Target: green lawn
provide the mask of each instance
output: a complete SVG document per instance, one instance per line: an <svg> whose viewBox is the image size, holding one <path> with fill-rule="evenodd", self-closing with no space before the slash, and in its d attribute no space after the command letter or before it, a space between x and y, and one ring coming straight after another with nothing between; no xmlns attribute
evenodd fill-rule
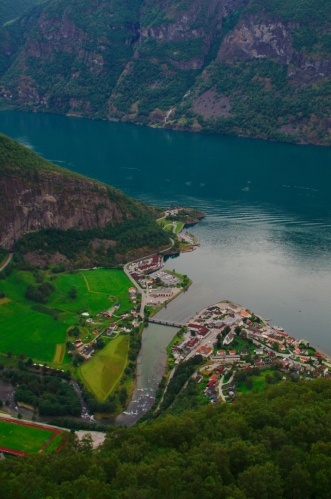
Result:
<svg viewBox="0 0 331 499"><path fill-rule="evenodd" d="M110 341L103 349L98 352L89 360L80 367L78 373L89 390L93 392L99 401L105 401L117 384L126 366L129 346L129 336L125 335L119 335L118 337Z"/></svg>
<svg viewBox="0 0 331 499"><path fill-rule="evenodd" d="M112 298L110 301L111 292L105 292L103 288L92 292L88 288L88 284L89 280L84 278L85 274L88 275L88 272L82 272L77 274L60 274L54 282L56 290L51 296L49 304L54 307L62 309L74 313L80 310L85 310L91 314L95 314L103 310L108 309L114 304L116 300ZM68 292L74 285L77 289L77 297L71 301L68 297ZM101 270L96 270L97 273L100 274ZM116 292L115 285L112 291Z"/></svg>
<svg viewBox="0 0 331 499"><path fill-rule="evenodd" d="M175 233L177 234L181 231L184 226L184 223L182 222L177 222L176 225Z"/></svg>
<svg viewBox="0 0 331 499"><path fill-rule="evenodd" d="M48 453L56 451L57 449L60 445L63 439L63 436L60 434L58 434L44 450L43 452Z"/></svg>
<svg viewBox="0 0 331 499"><path fill-rule="evenodd" d="M252 389L248 389L245 383L241 383L238 387L238 391L245 393L251 392L252 390L256 389L261 392L265 383L265 378L267 374L273 374L273 370L266 370L261 372L259 376L252 376L253 384Z"/></svg>
<svg viewBox="0 0 331 499"><path fill-rule="evenodd" d="M53 360L56 345L65 343L66 333L66 326L62 323L58 321L54 321L52 317L48 315L35 312L12 301L11 302L0 305L0 320L1 324L0 333L0 352L7 353L10 349L15 356L23 352L26 357L31 357L36 360L50 362Z"/></svg>
<svg viewBox="0 0 331 499"><path fill-rule="evenodd" d="M51 437L53 435L53 431L41 428L36 428L6 421L0 420L0 447L4 447L8 449L32 453L34 452L38 452Z"/></svg>
<svg viewBox="0 0 331 499"><path fill-rule="evenodd" d="M167 220L164 218L161 219L156 222L162 227L165 227L163 226L170 224L168 223L172 223L168 221L170 220Z"/></svg>
<svg viewBox="0 0 331 499"><path fill-rule="evenodd" d="M112 269L97 269L95 270L85 271L81 272L87 282L88 287L92 295L96 293L103 293L108 296L113 296L117 298L117 302L121 304L120 313L131 309L132 305L129 299L129 295L128 290L132 285L131 281L122 270Z"/></svg>

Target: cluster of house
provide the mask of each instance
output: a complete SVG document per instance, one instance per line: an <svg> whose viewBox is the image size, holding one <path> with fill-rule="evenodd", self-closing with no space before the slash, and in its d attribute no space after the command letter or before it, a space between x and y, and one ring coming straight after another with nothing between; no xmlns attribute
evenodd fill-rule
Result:
<svg viewBox="0 0 331 499"><path fill-rule="evenodd" d="M96 314L96 317L103 317L109 319L112 317L115 312L116 311L120 308L120 304L116 304L111 308L107 310Z"/></svg>
<svg viewBox="0 0 331 499"><path fill-rule="evenodd" d="M131 263L128 269L131 275L135 280L140 280L138 279L147 273L151 273L160 269L163 265L163 257L159 255L155 254L149 258L144 259L140 261Z"/></svg>
<svg viewBox="0 0 331 499"><path fill-rule="evenodd" d="M79 353L86 360L88 360L94 353L93 342L87 343L89 344L84 344L82 340L81 339L77 339L74 344L75 349L71 351L69 351L69 354L74 355L75 353Z"/></svg>
<svg viewBox="0 0 331 499"><path fill-rule="evenodd" d="M129 291L130 299L131 302L136 303L136 297L137 291L135 287L130 287L128 291Z"/></svg>
<svg viewBox="0 0 331 499"><path fill-rule="evenodd" d="M224 366L235 364L247 369L251 369L251 363L247 364L245 359L249 354L254 366L264 369L274 360L281 361L283 370L306 377L315 376L331 376L329 369L331 363L318 352L309 348L309 342L305 340L297 340L291 337L280 327L270 326L261 317L257 317L239 305L228 302L221 302L203 310L187 323L187 330L181 343L172 347L172 351L176 364L188 357L198 354ZM236 327L240 326L240 332L241 338L251 340L251 345L239 351L230 346L237 334ZM217 349L219 333L223 333L222 348ZM227 327L226 336L223 330Z"/></svg>
<svg viewBox="0 0 331 499"><path fill-rule="evenodd" d="M177 206L179 207L171 207L165 208L165 215L168 216L170 215L175 216L181 211L183 211L183 207Z"/></svg>

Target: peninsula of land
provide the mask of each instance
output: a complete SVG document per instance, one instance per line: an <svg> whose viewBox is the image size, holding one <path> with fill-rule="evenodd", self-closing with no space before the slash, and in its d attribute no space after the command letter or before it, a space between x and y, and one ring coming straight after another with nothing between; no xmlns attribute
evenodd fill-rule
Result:
<svg viewBox="0 0 331 499"><path fill-rule="evenodd" d="M310 380L322 377L327 378L331 377L331 360L321 352L317 351L307 340L294 338L280 326L270 325L268 321L240 305L227 300L224 300L203 309L183 325L168 347L168 367L166 375L162 381L153 408L147 416L157 417L163 410L173 413L184 408L190 408L211 403L215 404L221 402L232 403L243 394L251 392L259 392L265 387L287 381L296 382L300 380Z"/></svg>

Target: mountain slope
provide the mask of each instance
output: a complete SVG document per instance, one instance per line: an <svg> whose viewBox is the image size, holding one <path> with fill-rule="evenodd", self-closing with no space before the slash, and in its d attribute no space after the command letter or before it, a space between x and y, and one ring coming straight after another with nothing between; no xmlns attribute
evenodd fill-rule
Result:
<svg viewBox="0 0 331 499"><path fill-rule="evenodd" d="M0 4L0 25L5 23L18 17L23 14L25 10L39 2L41 0L2 0Z"/></svg>
<svg viewBox="0 0 331 499"><path fill-rule="evenodd" d="M63 231L73 229L83 234L89 229L112 227L122 223L123 227L130 221L139 220L151 219L155 218L155 212L144 204L130 198L114 188L71 172L50 163L37 155L32 151L5 136L0 133L0 246L6 249L12 249L15 243L26 234L44 229L55 229ZM167 236L163 241L163 233L155 222L155 230L160 233L160 244L167 244L169 240ZM45 234L38 243L29 242L30 248L34 244L33 249L37 250L39 242L41 246L48 240ZM66 237L58 233L59 244ZM106 237L100 232L94 237ZM86 238L86 248L91 239ZM148 235L146 235L146 244L148 244Z"/></svg>
<svg viewBox="0 0 331 499"><path fill-rule="evenodd" d="M87 439L80 444L73 442L73 435L68 437L71 443L59 452L51 454L39 453L33 456L0 461L0 483L3 494L7 499L43 498L62 499L237 499L328 499L331 493L330 458L330 380L320 379L315 381L281 384L261 393L246 396L232 404L219 403L215 406L210 405L202 409L160 419L150 424L140 424L131 428L110 426L103 446L93 453Z"/></svg>
<svg viewBox="0 0 331 499"><path fill-rule="evenodd" d="M330 3L325 0L295 0L289 3L284 0L130 0L101 0L94 2L87 0L46 0L43 4L37 5L15 22L0 31L0 97L15 108L125 121L175 129L248 136L302 143L331 144L331 34L330 30L331 14Z"/></svg>

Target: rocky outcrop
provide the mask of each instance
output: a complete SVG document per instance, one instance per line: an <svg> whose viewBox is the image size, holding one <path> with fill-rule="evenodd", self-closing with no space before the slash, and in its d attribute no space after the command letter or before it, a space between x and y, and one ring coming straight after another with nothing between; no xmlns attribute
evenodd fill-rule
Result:
<svg viewBox="0 0 331 499"><path fill-rule="evenodd" d="M248 0L211 0L207 2L199 0L193 0L187 9L180 12L178 16L174 22L169 22L148 28L142 26L140 33L142 41L149 38L165 42L180 42L201 39L203 43L202 57L193 57L190 61L184 62L179 62L175 60L169 59L171 63L183 70L193 69L197 69L203 66L204 61L204 57L208 52L212 43L219 35L222 27L223 19L240 7L248 3Z"/></svg>
<svg viewBox="0 0 331 499"><path fill-rule="evenodd" d="M270 59L277 60L279 63L289 65L288 72L288 76L292 82L299 85L313 82L331 76L331 59L316 57L316 59L308 56L303 53L298 53L293 47L292 30L300 26L296 23L289 23L279 20L270 20L266 19L261 21L259 16L252 16L241 21L231 34L225 37L218 53L218 61L227 61L251 59Z"/></svg>
<svg viewBox="0 0 331 499"><path fill-rule="evenodd" d="M15 243L25 234L47 228L66 230L70 229L81 230L97 227L104 227L108 224L115 224L124 220L133 219L152 211L141 202L129 198L115 188L87 178L51 164L37 155L32 151L0 133L0 246L8 250L12 249Z"/></svg>
<svg viewBox="0 0 331 499"><path fill-rule="evenodd" d="M323 58L318 58L314 59L306 56L300 53L294 52L291 62L288 69L288 77L290 78L291 82L298 85L303 84L308 84L313 82L317 82L331 76L331 59Z"/></svg>
<svg viewBox="0 0 331 499"><path fill-rule="evenodd" d="M295 26L279 21L270 21L266 20L261 22L258 17L252 17L243 21L226 37L221 45L218 55L218 60L240 60L254 58L271 58L276 59L285 64L289 64L292 58L294 50L292 44L292 40L291 29Z"/></svg>
<svg viewBox="0 0 331 499"><path fill-rule="evenodd" d="M123 203L121 207L115 202L110 199L108 188L100 183L82 179L78 177L66 175L56 172L41 171L33 173L29 178L23 179L15 175L7 175L0 178L1 201L0 210L1 226L0 231L0 246L9 250L24 234L46 228L71 229L81 230L96 227L103 227L110 222L120 222L124 216L132 216ZM116 195L120 198L120 194Z"/></svg>

